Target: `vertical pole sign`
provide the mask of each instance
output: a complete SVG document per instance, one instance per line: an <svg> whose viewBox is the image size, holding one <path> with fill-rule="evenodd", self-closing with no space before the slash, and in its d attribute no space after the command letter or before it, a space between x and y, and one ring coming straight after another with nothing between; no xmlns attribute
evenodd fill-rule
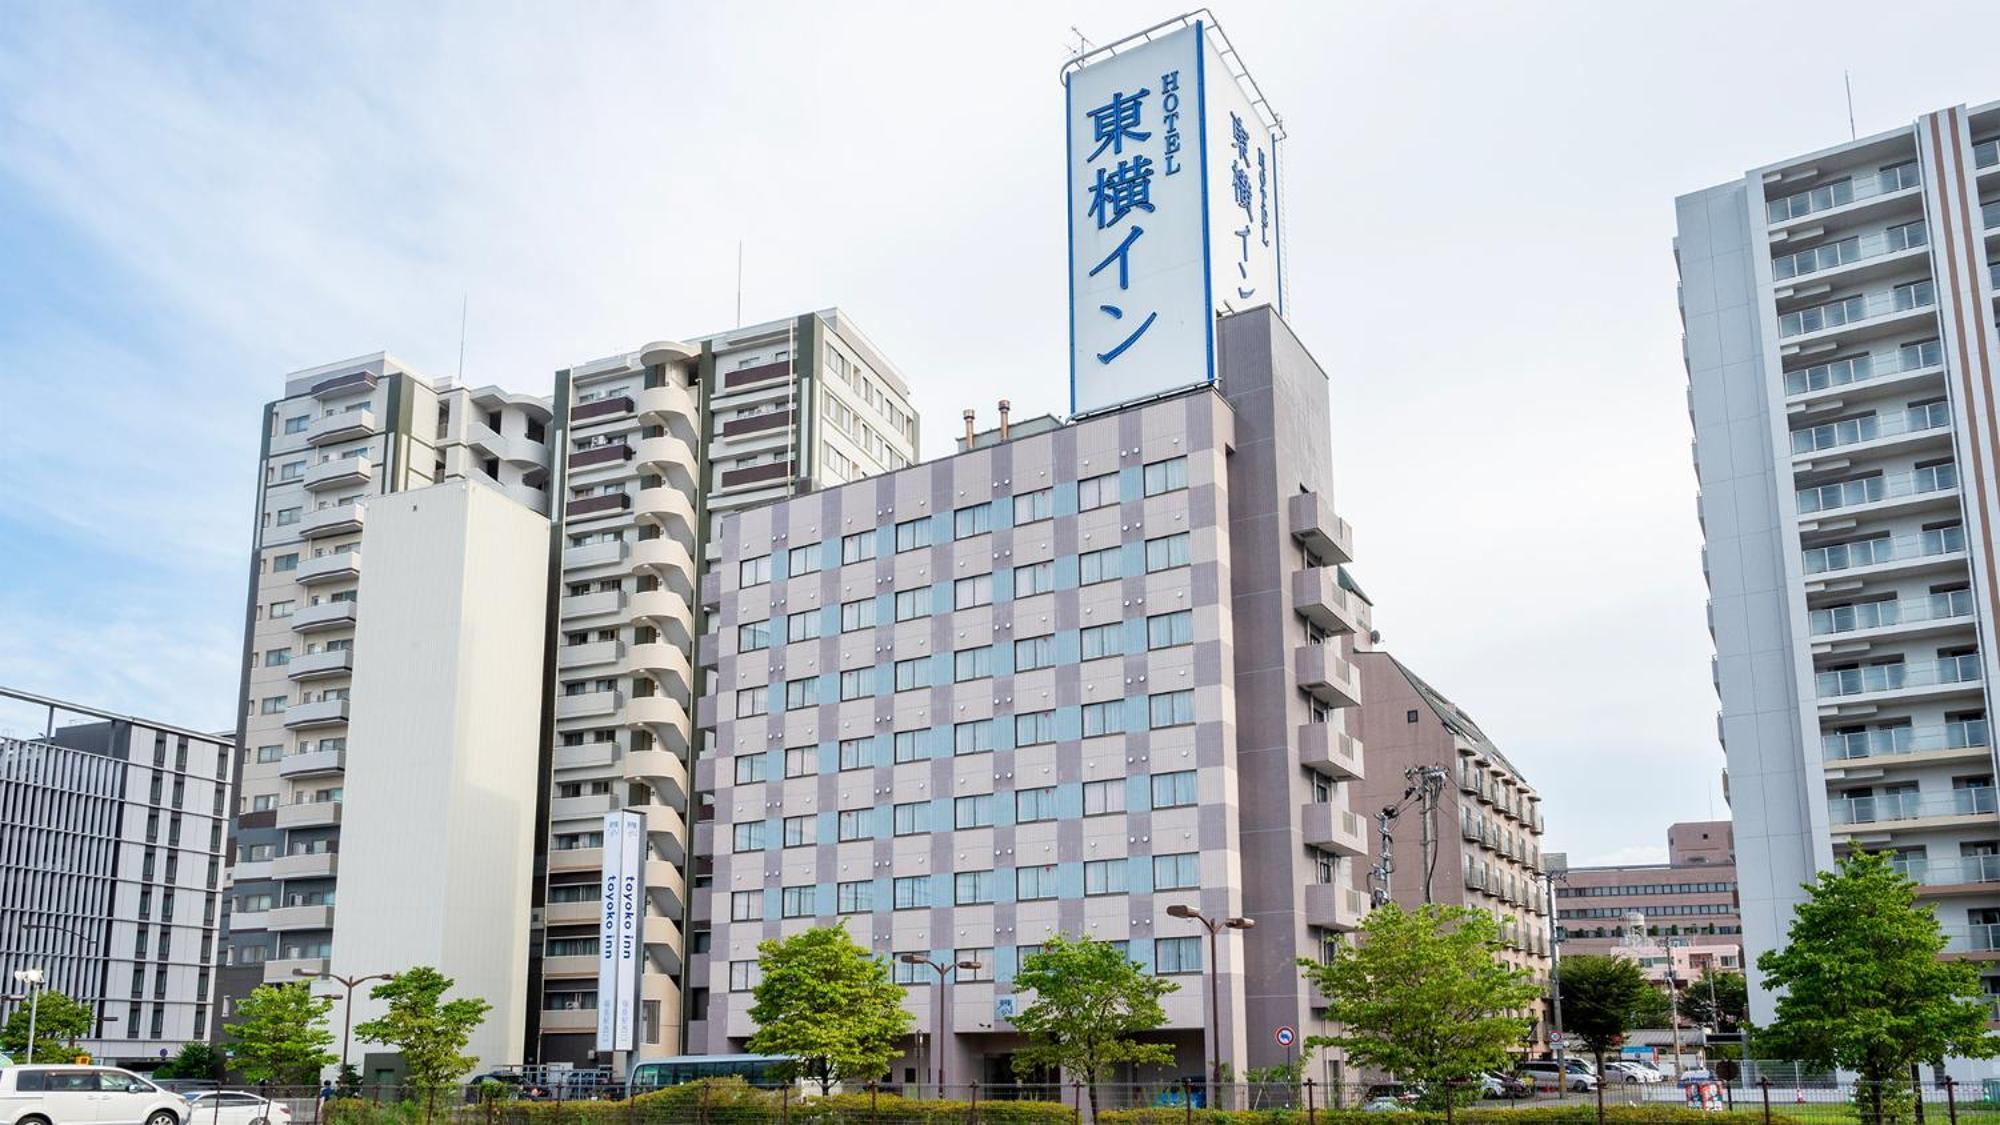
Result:
<svg viewBox="0 0 2000 1125"><path fill-rule="evenodd" d="M1268 304L1282 312L1279 260L1277 140L1282 136L1218 28L1204 20L1181 20L1083 56L1064 74L1067 142L1072 414L1085 413L1216 380L1214 316Z"/></svg>
<svg viewBox="0 0 2000 1125"><path fill-rule="evenodd" d="M642 813L622 811L606 814L603 831L598 1023L596 1046L598 1051L633 1051L639 982L640 904L643 893L643 862L646 827Z"/></svg>

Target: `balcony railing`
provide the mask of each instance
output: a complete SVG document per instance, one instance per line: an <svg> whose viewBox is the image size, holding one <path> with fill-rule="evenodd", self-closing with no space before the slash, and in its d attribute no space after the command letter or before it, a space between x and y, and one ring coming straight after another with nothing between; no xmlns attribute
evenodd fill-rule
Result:
<svg viewBox="0 0 2000 1125"><path fill-rule="evenodd" d="M1895 286L1891 291L1857 295L1782 315L1779 319L1779 336L1787 338L1935 305L1935 286L1930 280Z"/></svg>
<svg viewBox="0 0 2000 1125"><path fill-rule="evenodd" d="M1927 245L1927 228L1921 220L1865 235L1853 236L1795 253L1773 258L1773 278L1781 281Z"/></svg>
<svg viewBox="0 0 2000 1125"><path fill-rule="evenodd" d="M1913 790L1869 796L1833 799L1829 801L1830 822L1836 825L1857 825L1956 816L1990 815L2000 810L1993 786L1958 788L1947 794L1924 796Z"/></svg>
<svg viewBox="0 0 2000 1125"><path fill-rule="evenodd" d="M1948 405L1942 401L1909 407L1899 413L1853 418L1792 431L1791 438L1792 452L1796 455L1818 452L1901 435L1939 430L1948 427L1951 421Z"/></svg>
<svg viewBox="0 0 2000 1125"><path fill-rule="evenodd" d="M1899 625L1965 618L1973 613L1973 597L1968 589L1931 594L1927 597L1871 602L1814 610L1809 613L1809 631L1816 636L1831 635Z"/></svg>
<svg viewBox="0 0 2000 1125"><path fill-rule="evenodd" d="M1958 486L1955 463L1922 467L1910 472L1873 476L1798 489L1796 496L1798 512L1804 515L1950 490Z"/></svg>
<svg viewBox="0 0 2000 1125"><path fill-rule="evenodd" d="M1825 734L1822 739L1824 757L1831 761L1839 761L1897 756L1910 754L1986 747L1990 745L1987 720L1982 719L1951 721L1940 727L1921 728L1904 726L1863 731Z"/></svg>
<svg viewBox="0 0 2000 1125"><path fill-rule="evenodd" d="M1808 574L1828 573L1901 561L1963 552L1966 548L1962 526L1926 530L1916 536L1882 537L1809 549L1803 552L1804 571Z"/></svg>
<svg viewBox="0 0 2000 1125"><path fill-rule="evenodd" d="M1946 929L1947 942L1946 952L1987 952L2000 951L2000 924L1989 924L1973 923L1961 929L1953 927Z"/></svg>
<svg viewBox="0 0 2000 1125"><path fill-rule="evenodd" d="M1767 221L1774 224L1917 186L1920 181L1915 162L1908 162L1875 172L1837 181L1784 197L1767 201Z"/></svg>
<svg viewBox="0 0 2000 1125"><path fill-rule="evenodd" d="M1892 861L1892 866L1916 883L1929 886L2000 883L2000 855L1980 855L1936 860L1920 857Z"/></svg>
<svg viewBox="0 0 2000 1125"><path fill-rule="evenodd" d="M1938 340L1900 346L1895 352L1852 356L1786 373L1786 395L1797 395L1942 365L1942 348Z"/></svg>
<svg viewBox="0 0 2000 1125"><path fill-rule="evenodd" d="M1977 682L1980 677L1980 660L1977 652L1937 659L1934 663L1915 666L1900 661L1818 673L1816 677L1817 697L1824 699L1925 687Z"/></svg>

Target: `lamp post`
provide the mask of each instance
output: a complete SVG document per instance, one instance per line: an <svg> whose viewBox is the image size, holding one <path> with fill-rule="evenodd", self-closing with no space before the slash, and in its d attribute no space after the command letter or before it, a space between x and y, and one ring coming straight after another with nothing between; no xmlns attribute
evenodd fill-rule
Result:
<svg viewBox="0 0 2000 1125"><path fill-rule="evenodd" d="M95 950L99 944L97 939L76 928L60 923L33 922L23 924L22 931L50 931L66 934L76 938ZM102 1024L108 1022L102 1011L101 997L94 1006L93 1031L102 1039Z"/></svg>
<svg viewBox="0 0 2000 1125"><path fill-rule="evenodd" d="M1247 930L1255 927L1255 920L1242 917L1210 918L1195 908L1182 904L1168 906L1167 912L1170 917L1195 920L1204 927L1208 940L1208 955L1206 969L1209 988L1209 1025L1206 1029L1210 1043L1210 1078L1212 1089L1219 1091L1222 1078L1220 1052L1219 963L1217 959L1217 937L1221 929ZM1214 1108L1214 1096L1210 1097L1210 1108Z"/></svg>
<svg viewBox="0 0 2000 1125"><path fill-rule="evenodd" d="M935 1022L936 1030L932 1037L930 1049L934 1056L938 1095L942 1100L946 1083L946 1063L942 1043L945 1024L945 1007L949 974L955 969L976 971L984 967L982 963L968 959L951 962L940 962L916 953L899 954L899 960L907 964L927 966L937 973L937 983L934 993Z"/></svg>
<svg viewBox="0 0 2000 1125"><path fill-rule="evenodd" d="M12 975L15 982L27 989L24 997L10 997L10 999L26 999L30 1006L30 1019L27 1038L26 1063L33 1064L36 1041L39 996L44 989L44 974L41 968L15 970Z"/></svg>
<svg viewBox="0 0 2000 1125"><path fill-rule="evenodd" d="M344 991L343 1006L343 1028L341 1062L341 1072L343 1080L349 1068L349 1052L351 1036L352 995L359 985L374 980L389 980L393 974L384 973L350 976L343 976L327 972L316 973L295 967L292 971L294 976L307 979L325 979L343 986Z"/></svg>
<svg viewBox="0 0 2000 1125"><path fill-rule="evenodd" d="M1566 1040L1563 1034L1560 976L1561 947L1564 931L1559 923L1555 900L1555 883L1567 881L1567 870L1545 870L1536 873L1535 878L1542 883L1551 957L1550 986L1551 1015L1555 1037L1555 1058L1557 1065L1557 1093L1558 1099L1567 1085L1568 1077L1566 1066Z"/></svg>

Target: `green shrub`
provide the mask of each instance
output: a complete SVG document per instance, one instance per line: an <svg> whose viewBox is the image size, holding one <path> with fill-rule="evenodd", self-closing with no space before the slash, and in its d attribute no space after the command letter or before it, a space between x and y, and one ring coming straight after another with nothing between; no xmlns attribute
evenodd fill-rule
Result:
<svg viewBox="0 0 2000 1125"><path fill-rule="evenodd" d="M1278 1109L1257 1111L1196 1109L1191 1113L1176 1106L1106 1111L1098 1114L1099 1125L1227 1125L1305 1125L1308 1116L1303 1109ZM1455 1125L1597 1125L1597 1109L1593 1102L1581 1101L1568 1104L1511 1109L1471 1108L1456 1111L1452 1119ZM1650 1104L1637 1106L1606 1105L1603 1118L1610 1125L1715 1125L1716 1114L1673 1105ZM1394 1113L1371 1113L1354 1109L1318 1110L1313 1119L1320 1125L1443 1125L1446 1119L1441 1109ZM1771 1125L1805 1125L1797 1118L1773 1113Z"/></svg>

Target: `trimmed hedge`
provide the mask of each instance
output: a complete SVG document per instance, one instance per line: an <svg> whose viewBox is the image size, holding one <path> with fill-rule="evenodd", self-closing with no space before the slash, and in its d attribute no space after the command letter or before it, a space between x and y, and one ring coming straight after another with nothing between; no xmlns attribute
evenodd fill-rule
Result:
<svg viewBox="0 0 2000 1125"><path fill-rule="evenodd" d="M1097 1116L1098 1125L1210 1125L1306 1125L1307 1115L1303 1109L1278 1109L1257 1111L1196 1109L1191 1112L1177 1107L1104 1111ZM1594 1102L1515 1108L1467 1108L1454 1111L1453 1125L1596 1125L1598 1118ZM1715 1125L1718 1114L1670 1104L1605 1105L1604 1120L1611 1125ZM1442 1125L1447 1120L1441 1109L1390 1113L1319 1109L1313 1120L1324 1125ZM1773 1113L1771 1125L1806 1125L1797 1117Z"/></svg>
<svg viewBox="0 0 2000 1125"><path fill-rule="evenodd" d="M751 1087L740 1078L703 1080L640 1095L628 1101L528 1101L511 1099L467 1104L456 1101L439 1105L435 1120L468 1125L681 1125L694 1121L710 1125L756 1125L783 1120L804 1125L862 1125L875 1121L897 1125L964 1125L973 1119L973 1106L966 1101L914 1100L887 1093L843 1093L820 1098ZM1054 1101L982 1100L976 1107L980 1125L1074 1125L1074 1108ZM422 1104L345 1099L328 1102L325 1125L413 1125L424 1121Z"/></svg>

